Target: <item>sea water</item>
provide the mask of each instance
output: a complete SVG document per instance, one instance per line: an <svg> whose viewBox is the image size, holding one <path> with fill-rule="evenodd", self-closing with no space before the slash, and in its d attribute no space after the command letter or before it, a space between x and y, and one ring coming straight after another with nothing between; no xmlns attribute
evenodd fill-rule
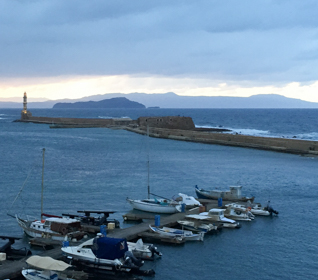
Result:
<svg viewBox="0 0 318 280"><path fill-rule="evenodd" d="M134 224L124 222L121 216L131 210L126 197L137 199L147 197L147 159L149 154L150 166L150 187L152 192L165 197L172 197L180 192L195 196L194 185L207 189L217 188L227 190L230 185L242 185L243 195L256 197L255 201L266 204L269 199L273 208L280 212L278 217L257 217L251 222L243 222L240 229L224 229L218 234L205 236L204 242L189 242L183 245L157 244L163 254L162 258L146 264L146 268L153 268L156 272L154 279L317 279L317 224L316 220L318 207L318 158L251 149L150 138L123 130L114 130L102 128L50 129L49 125L13 122L20 117L20 109L0 109L0 186L1 190L0 225L0 235L23 236L23 240L16 242L15 247L28 246L27 241L16 221L6 214L24 213L39 218L41 208L40 201L42 178L42 149L45 148L44 183L44 212L51 214L74 213L78 210L100 209L117 211L112 217L121 221L121 227L127 227ZM317 124L318 110L293 110L173 109L108 110L74 110L32 109L33 116L106 118L113 117L127 117L175 115L192 117L197 126L230 128L242 134L317 140L318 130Z"/></svg>

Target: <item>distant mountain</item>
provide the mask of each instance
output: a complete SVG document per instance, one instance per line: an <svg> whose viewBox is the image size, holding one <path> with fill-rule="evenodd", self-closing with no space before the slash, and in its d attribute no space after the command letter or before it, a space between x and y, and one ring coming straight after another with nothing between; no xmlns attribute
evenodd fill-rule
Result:
<svg viewBox="0 0 318 280"><path fill-rule="evenodd" d="M142 104L134 101L130 101L130 100L124 97L117 97L109 99L104 99L100 101L86 101L70 103L57 103L52 107L55 109L98 109L115 108L136 109L140 108L144 108L146 107Z"/></svg>
<svg viewBox="0 0 318 280"><path fill-rule="evenodd" d="M248 97L209 96L180 96L172 92L161 94L154 94L136 93L124 94L116 93L90 96L82 98L81 100L100 100L105 98L125 96L131 100L144 103L146 107L174 108L318 108L318 103L304 101L299 99L288 98L281 95L273 94L261 94Z"/></svg>
<svg viewBox="0 0 318 280"><path fill-rule="evenodd" d="M73 104L92 101L100 101L119 97L128 99L138 103L144 104L146 107L175 108L318 108L318 103L305 101L298 99L288 98L281 95L273 94L260 94L247 97L210 96L180 96L171 92L160 94L132 93L128 94L114 93L99 95L95 95L89 96L79 99L50 100L42 102L32 102L32 98L28 97L28 108L63 108L54 106L56 103L64 103ZM0 108L22 108L22 96L21 99L21 103L7 102L0 102ZM76 107L80 109L84 107ZM74 106L81 106L79 105L71 105Z"/></svg>

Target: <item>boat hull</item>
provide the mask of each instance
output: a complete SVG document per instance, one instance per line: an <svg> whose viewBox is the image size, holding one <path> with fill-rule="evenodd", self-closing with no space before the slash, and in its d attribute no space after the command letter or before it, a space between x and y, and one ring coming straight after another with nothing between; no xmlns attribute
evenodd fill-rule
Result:
<svg viewBox="0 0 318 280"><path fill-rule="evenodd" d="M220 198L222 198L222 200L235 201L240 201L245 202L249 201L253 203L254 199L254 197L236 197L232 195L227 197L226 192L224 192L216 190L207 190L201 189L196 186L195 189L196 194L199 199L208 199L217 200Z"/></svg>
<svg viewBox="0 0 318 280"><path fill-rule="evenodd" d="M181 238L187 241L203 241L204 237L204 232L195 233L195 234L190 231L182 230L178 230L170 228L165 227L161 228L149 226L152 231L164 237L175 238Z"/></svg>
<svg viewBox="0 0 318 280"><path fill-rule="evenodd" d="M75 279L65 277L58 274L54 272L46 271L45 272L40 270L32 269L23 269L21 272L21 273L25 279L30 280L53 280L51 279L58 280L73 280ZM54 278L54 274L56 274L56 275Z"/></svg>
<svg viewBox="0 0 318 280"><path fill-rule="evenodd" d="M170 214L177 213L178 211L176 207L179 204L174 205L168 204L163 205L159 203L155 203L154 200L137 200L127 199L127 200L131 205L134 209L147 212L162 214Z"/></svg>

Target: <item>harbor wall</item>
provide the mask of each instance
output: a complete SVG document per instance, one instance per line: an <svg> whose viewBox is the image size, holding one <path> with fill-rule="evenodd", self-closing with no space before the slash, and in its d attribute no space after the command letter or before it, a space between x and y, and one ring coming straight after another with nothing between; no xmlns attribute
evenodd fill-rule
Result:
<svg viewBox="0 0 318 280"><path fill-rule="evenodd" d="M27 122L47 124L54 125L61 125L79 127L83 126L88 127L86 126L93 127L103 127L120 126L124 126L133 124L138 122L132 120L128 118L114 119L102 119L80 118L67 118L45 117L41 117L30 116L19 119L18 122Z"/></svg>
<svg viewBox="0 0 318 280"><path fill-rule="evenodd" d="M304 140L283 138L261 137L252 136L237 134L225 133L221 130L213 129L208 130L196 129L191 117L170 116L168 117L141 117L136 120L128 119L100 119L78 118L63 118L41 117L36 117L29 115L16 121L24 122L41 123L50 124L52 128L90 127L100 127L125 129L132 132L143 134L147 134L147 125L149 128L149 136L153 137L184 141L196 142L210 144L215 144L267 150L305 155L318 155L318 141L310 141Z"/></svg>
<svg viewBox="0 0 318 280"><path fill-rule="evenodd" d="M216 132L189 130L169 129L155 128L151 127L149 130L149 136L153 137L177 140L181 141L200 142L198 143L214 144L243 147L267 150L305 155L318 155L318 141L309 141L305 140L281 138L261 137ZM144 134L146 133L144 129L127 127L126 129L133 132Z"/></svg>

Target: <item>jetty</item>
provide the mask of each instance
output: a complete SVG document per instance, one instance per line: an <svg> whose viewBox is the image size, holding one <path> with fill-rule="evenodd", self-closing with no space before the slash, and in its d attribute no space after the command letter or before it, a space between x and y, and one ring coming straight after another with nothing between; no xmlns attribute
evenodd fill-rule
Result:
<svg viewBox="0 0 318 280"><path fill-rule="evenodd" d="M21 112L21 118L14 122L22 122L44 124L49 124L51 128L93 128L100 127L116 129L124 129L131 132L142 134L146 134L149 129L149 136L152 137L183 141L232 146L265 150L311 156L318 156L318 141L310 141L291 138L286 138L262 137L243 135L236 133L231 133L229 129L215 128L196 128L194 123L191 117L177 116L169 116L139 117L136 121L129 118L111 118L107 119L85 118L42 117L40 116L33 116L31 112L27 109L27 96L25 91L23 99L23 109Z"/></svg>
<svg viewBox="0 0 318 280"><path fill-rule="evenodd" d="M215 128L208 129L196 128L191 117L170 116L146 117L141 117L136 120L126 119L94 119L72 118L62 118L40 117L22 115L21 119L15 121L20 122L29 122L41 124L49 124L51 128L94 128L99 127L117 129L123 129L135 133L146 135L148 126L149 137L168 139L172 140L183 141L230 146L249 148L280 152L303 155L310 156L318 156L318 141L303 140L292 138L285 138L263 137L252 136L237 134L233 134L230 130Z"/></svg>
<svg viewBox="0 0 318 280"><path fill-rule="evenodd" d="M142 238L155 240L157 242L172 242L172 241L167 239L161 238L157 235L149 232L149 224L154 224L154 221L150 222L148 219L155 216L150 213L145 215L141 213L139 220L146 218L147 219L136 225L129 227L121 229L115 229L107 232L107 237L125 238L129 241L132 241L142 237ZM26 261L28 256L15 261L11 261L7 260L0 263L0 279L15 279L21 276L21 270L26 267ZM199 207L191 209L178 213L165 216L161 216L160 221L160 225L165 226L172 226L176 225L177 221L184 218L187 214L197 214L203 209ZM62 243L58 247L54 242L55 248L50 250L46 250L39 254L41 256L48 256L59 260L63 258L61 249ZM218 206L218 201L209 200L206 202L202 201L205 204L204 209L210 209ZM173 241L173 242L175 244L181 244L185 241ZM48 242L44 242L43 245L48 245ZM36 242L41 242L39 238ZM136 217L140 214L134 214ZM80 277L75 279L81 279Z"/></svg>

